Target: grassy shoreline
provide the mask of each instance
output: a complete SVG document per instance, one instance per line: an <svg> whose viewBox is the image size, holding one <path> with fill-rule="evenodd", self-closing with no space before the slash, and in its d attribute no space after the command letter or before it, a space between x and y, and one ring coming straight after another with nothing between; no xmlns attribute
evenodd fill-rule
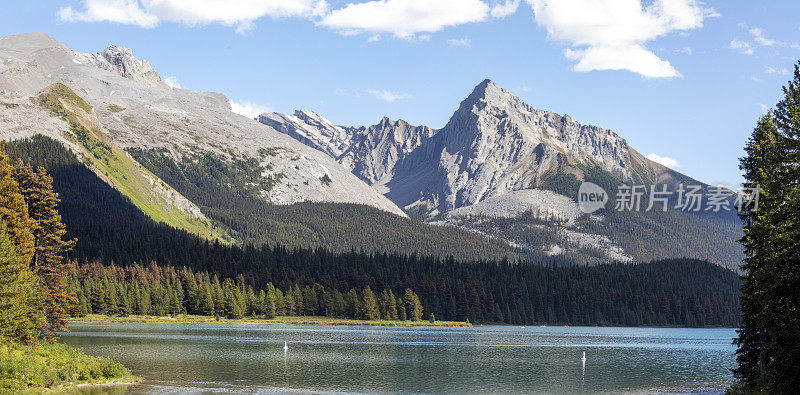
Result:
<svg viewBox="0 0 800 395"><path fill-rule="evenodd" d="M465 322L443 321L436 321L432 323L428 321L405 321L383 320L361 320L313 316L283 316L267 319L250 317L238 319L217 318L209 316L189 315L181 315L170 317L133 315L124 317L100 315L88 315L84 317L70 317L70 323L238 323L271 324L320 325L389 326L418 327L464 327L472 325Z"/></svg>
<svg viewBox="0 0 800 395"><path fill-rule="evenodd" d="M29 346L8 341L0 341L0 393L15 393L20 392L37 393L53 391L61 391L84 386L133 384L143 379L133 375L120 364L108 358L86 355L81 350L62 344L43 343L36 347Z"/></svg>

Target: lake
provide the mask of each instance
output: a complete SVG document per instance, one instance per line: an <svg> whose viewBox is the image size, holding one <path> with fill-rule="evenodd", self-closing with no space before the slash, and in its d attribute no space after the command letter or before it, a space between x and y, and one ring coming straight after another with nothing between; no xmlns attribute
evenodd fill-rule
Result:
<svg viewBox="0 0 800 395"><path fill-rule="evenodd" d="M735 363L733 339L735 329L571 327L544 327L488 326L468 328L428 328L243 324L71 324L71 332L62 338L64 343L83 348L86 353L110 357L122 363L135 374L147 378L143 383L124 387L106 387L80 390L85 393L238 392L256 393L279 392L317 393L321 392L456 393L489 393L664 392L722 392L732 381L731 369ZM581 360L581 352L587 352L585 365ZM283 352L284 341L288 342L288 352Z"/></svg>

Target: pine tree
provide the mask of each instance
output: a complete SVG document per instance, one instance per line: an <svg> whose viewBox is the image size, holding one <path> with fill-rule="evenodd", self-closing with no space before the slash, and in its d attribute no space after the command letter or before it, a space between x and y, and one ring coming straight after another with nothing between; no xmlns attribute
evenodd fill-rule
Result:
<svg viewBox="0 0 800 395"><path fill-rule="evenodd" d="M740 166L749 187L759 186L758 207L742 213L744 235L741 241L745 248L746 257L741 267L744 273L741 301L742 324L736 341L738 366L734 371L739 389L750 392L764 391L776 393L791 393L800 387L800 290L800 216L800 126L800 64L795 67L794 78L784 89L784 97L777 105L774 114L768 114L760 120L745 148L747 156L741 159Z"/></svg>
<svg viewBox="0 0 800 395"><path fill-rule="evenodd" d="M7 233L15 245L16 253L24 262L31 262L35 252L35 239L32 230L35 225L35 221L29 217L28 206L17 182L14 178L14 169L11 165L9 158L5 152L5 141L0 143L0 219L5 224Z"/></svg>
<svg viewBox="0 0 800 395"><path fill-rule="evenodd" d="M421 304L417 295L409 288L407 288L404 295L404 301L406 313L407 317L412 321L418 321L423 318L423 313Z"/></svg>
<svg viewBox="0 0 800 395"><path fill-rule="evenodd" d="M13 176L14 170L5 151L5 141L0 143L0 231L4 245L0 265L0 303L2 310L7 310L6 305L14 311L3 311L0 332L10 336L11 338L34 345L46 324L42 309L44 299L38 279L30 268L30 263L35 252L35 240L33 230L35 223L29 216L28 207L18 183Z"/></svg>
<svg viewBox="0 0 800 395"><path fill-rule="evenodd" d="M397 298L396 304L396 308L398 312L398 319L401 321L406 321L408 318L406 313L405 304L403 300L404 299L399 296Z"/></svg>
<svg viewBox="0 0 800 395"><path fill-rule="evenodd" d="M38 291L37 278L30 269L28 262L18 255L15 250L15 245L8 233L4 223L0 220L0 338L8 338L28 344L36 344L44 319L41 309L41 296Z"/></svg>
<svg viewBox="0 0 800 395"><path fill-rule="evenodd" d="M361 313L362 314L361 318L369 320L376 320L380 318L380 313L378 308L377 301L369 286L368 286L362 291L361 300L361 306L362 304Z"/></svg>
<svg viewBox="0 0 800 395"><path fill-rule="evenodd" d="M265 307L265 311L264 313L266 318L275 318L278 314L277 303L277 294L274 286L270 283L268 286L268 290L266 296Z"/></svg>
<svg viewBox="0 0 800 395"><path fill-rule="evenodd" d="M18 183L22 194L28 207L29 216L33 221L32 231L35 241L35 246L31 269L40 277L44 296L44 312L47 322L42 334L49 340L54 341L58 338L58 331L65 329L67 325L67 317L66 310L75 302L74 295L67 292L65 277L72 267L72 262L63 259L63 254L75 244L75 240L65 241L61 239L67 231L57 210L59 199L52 186L53 178L41 167L34 171L32 167L19 160L14 167L14 178Z"/></svg>

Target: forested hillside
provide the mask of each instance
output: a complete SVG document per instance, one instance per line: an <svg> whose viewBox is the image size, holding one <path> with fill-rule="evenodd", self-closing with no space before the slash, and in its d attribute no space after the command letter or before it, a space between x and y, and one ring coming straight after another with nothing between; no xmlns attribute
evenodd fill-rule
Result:
<svg viewBox="0 0 800 395"><path fill-rule="evenodd" d="M444 257L452 255L459 259L475 259L480 256L488 259L519 258L518 252L502 242L489 240L460 229L428 225L363 205L335 203L299 203L291 205L273 205L253 195L254 190L248 187L246 166L230 166L217 157L204 156L193 165L189 162L181 170L171 161L162 166L152 167L168 177L166 181L199 206L206 215L233 230L241 244L298 246L311 248L324 246L335 251L394 251ZM180 245L198 244L202 242L165 225L157 224L147 218L126 198L100 180L59 143L38 134L30 139L11 142L8 148L10 155L47 168L54 178L54 190L62 197L61 209L70 236L79 239L71 257L84 260L100 257L109 262L146 262L150 260L173 263L182 252L169 248L145 249L149 242ZM152 162L140 154L135 154L146 166Z"/></svg>
<svg viewBox="0 0 800 395"><path fill-rule="evenodd" d="M153 273L167 270L180 278L187 272L206 279L217 276L222 284L228 280L246 294L269 290L271 286L286 293L294 289L314 290L317 303L301 308L302 314L324 314L341 315L341 310L326 311L319 301L352 291L362 295L367 286L376 293L386 291L398 296L410 288L418 295L423 311L434 313L437 319L482 322L532 323L537 322L596 325L736 325L738 318L737 304L739 280L735 273L703 261L675 260L634 265L614 264L591 267L558 267L548 264L488 260L475 262L398 253L335 252L329 249L292 249L284 247L239 247L206 241L185 232L153 223L120 194L98 179L57 143L36 137L41 140L13 143L12 154L53 167L54 185L64 201L60 207L70 234L80 238L71 256L83 265L95 263L125 267L143 263ZM87 279L112 284L117 302L137 303L129 287L142 289L141 278L147 278L149 289L160 289L147 297L163 305L173 292L178 295L177 282L164 275L137 276L131 271L83 267L76 275L86 299L97 286L84 284ZM197 302L182 283L183 296L177 299L184 311L190 311ZM214 314L231 314L224 306L214 304ZM104 302L91 308L106 306L114 313L121 307ZM253 305L244 311L257 311Z"/></svg>
<svg viewBox="0 0 800 395"><path fill-rule="evenodd" d="M204 213L231 229L242 243L295 246L311 248L322 246L337 251L359 250L370 251L395 251L445 257L452 255L460 259L518 257L520 253L503 242L487 239L453 227L438 227L394 215L365 205L303 202L290 205L277 205L267 202L258 192L267 186L252 185L252 181L261 179L256 162L236 158L228 159L211 155L186 157L178 164L165 151L130 149L129 153L140 163L199 206Z"/></svg>

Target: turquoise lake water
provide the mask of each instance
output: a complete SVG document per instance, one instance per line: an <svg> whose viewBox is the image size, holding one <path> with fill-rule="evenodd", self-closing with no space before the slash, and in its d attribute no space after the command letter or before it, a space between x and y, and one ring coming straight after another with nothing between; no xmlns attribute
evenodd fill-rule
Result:
<svg viewBox="0 0 800 395"><path fill-rule="evenodd" d="M490 326L467 328L422 328L237 324L73 324L62 341L73 346L82 347L87 354L110 357L122 363L135 374L147 378L142 384L79 390L83 393L302 393L340 392L349 393L518 393L723 392L732 380L731 370L735 363L732 329L572 327L532 327ZM288 352L283 351L284 341L288 342ZM581 360L582 351L586 353L585 365Z"/></svg>

